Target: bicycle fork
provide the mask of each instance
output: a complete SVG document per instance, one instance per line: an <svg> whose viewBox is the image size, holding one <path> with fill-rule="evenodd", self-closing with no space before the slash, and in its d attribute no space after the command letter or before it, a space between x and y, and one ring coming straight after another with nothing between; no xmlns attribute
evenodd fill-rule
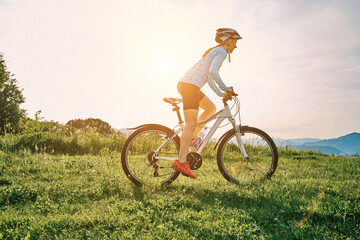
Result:
<svg viewBox="0 0 360 240"><path fill-rule="evenodd" d="M240 127L236 125L236 123L234 119L232 118L228 120L230 121L232 125L235 130L235 132L236 138L240 148L241 152L246 160L249 160L250 158L246 152L246 150L245 150L243 142L241 138L241 134Z"/></svg>

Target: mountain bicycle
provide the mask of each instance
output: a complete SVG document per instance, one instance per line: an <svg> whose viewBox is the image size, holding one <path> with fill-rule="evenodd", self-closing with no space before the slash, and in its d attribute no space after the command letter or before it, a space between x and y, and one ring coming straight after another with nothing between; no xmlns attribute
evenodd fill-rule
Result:
<svg viewBox="0 0 360 240"><path fill-rule="evenodd" d="M232 128L222 135L217 141L214 146L214 151L217 147L217 165L223 177L230 182L239 183L271 178L277 168L278 160L278 154L276 145L270 136L260 129L248 126L241 126L240 107L240 102L233 90L222 99L224 108L205 120L197 123L204 126L207 122L217 119L195 152L189 151L187 155L187 161L189 161L191 170L198 170L202 165L202 160L201 153L213 135L225 119L228 119L232 126ZM123 146L121 157L122 167L126 175L131 181L137 185L150 184L170 184L179 176L180 172L174 170L171 166L173 162L177 159L180 146L180 139L179 134L184 130L184 122L181 117L179 104L182 102L182 98L166 98L162 100L172 105L173 109L177 114L179 122L173 129L157 124L144 124L132 129L134 132L128 137ZM227 103L233 99L234 103L230 109ZM239 119L239 125L236 124L236 115ZM230 112L236 106L234 115Z"/></svg>

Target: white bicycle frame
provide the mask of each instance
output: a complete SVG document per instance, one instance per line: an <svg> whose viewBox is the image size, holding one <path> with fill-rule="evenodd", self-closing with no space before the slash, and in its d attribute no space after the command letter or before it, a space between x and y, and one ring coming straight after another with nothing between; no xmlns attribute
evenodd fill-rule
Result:
<svg viewBox="0 0 360 240"><path fill-rule="evenodd" d="M226 106L221 110L209 118L203 121L198 122L198 125L204 125L209 122L217 118L216 122L214 124L209 131L204 139L201 144L196 151L196 153L200 154L205 147L222 122L227 118L231 123L236 133L236 138L240 148L241 152L245 158L249 158L249 157L245 150L242 139L241 138L241 134L239 126L236 125L236 122L234 118L231 113L230 109L228 105L224 105ZM167 145L169 141L175 137L178 134L183 131L184 127L184 123L181 123L179 129L175 131L173 135L158 148L154 153L158 153L163 147ZM155 159L158 159L174 161L178 158L162 157L157 156Z"/></svg>

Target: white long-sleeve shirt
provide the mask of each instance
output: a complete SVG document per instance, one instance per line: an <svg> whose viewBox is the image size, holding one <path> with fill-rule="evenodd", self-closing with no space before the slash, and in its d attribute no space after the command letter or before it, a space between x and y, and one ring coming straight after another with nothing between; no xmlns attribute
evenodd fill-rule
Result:
<svg viewBox="0 0 360 240"><path fill-rule="evenodd" d="M189 70L185 74L180 80L180 82L190 83L202 88L205 84L207 82L213 91L219 96L220 96L225 92L229 90L229 88L223 82L219 74L219 70L223 62L227 56L227 52L222 45L211 50L206 56L201 59Z"/></svg>

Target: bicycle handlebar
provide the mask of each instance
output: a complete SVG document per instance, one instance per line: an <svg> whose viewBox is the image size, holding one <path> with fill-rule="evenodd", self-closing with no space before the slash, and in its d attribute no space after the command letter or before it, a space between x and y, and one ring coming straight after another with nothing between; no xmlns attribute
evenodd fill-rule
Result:
<svg viewBox="0 0 360 240"><path fill-rule="evenodd" d="M237 96L239 95L235 93L233 87L229 87L231 88L226 92L232 96Z"/></svg>
<svg viewBox="0 0 360 240"><path fill-rule="evenodd" d="M227 91L226 92L224 97L223 95L223 100L222 100L225 106L227 103L227 101L232 100L232 98L237 96L239 95L235 93L233 89L233 87L229 87L231 88Z"/></svg>

